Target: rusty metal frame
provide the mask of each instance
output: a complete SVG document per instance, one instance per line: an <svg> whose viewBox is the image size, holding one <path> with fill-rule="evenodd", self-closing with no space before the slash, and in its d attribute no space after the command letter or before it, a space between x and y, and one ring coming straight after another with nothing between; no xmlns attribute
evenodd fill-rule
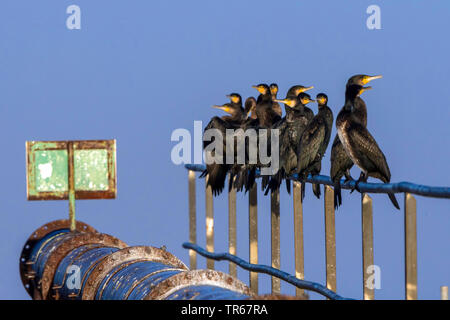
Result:
<svg viewBox="0 0 450 320"><path fill-rule="evenodd" d="M206 231L206 236L207 250L214 253L214 211L213 200L212 187L208 183L209 176L206 177L205 199L206 215L205 219ZM206 263L208 269L214 269L214 260L208 259Z"/></svg>
<svg viewBox="0 0 450 320"><path fill-rule="evenodd" d="M86 281L87 285L84 289L82 299L85 300L93 300L101 283L108 273L118 265L129 262L152 261L168 264L179 269L188 270L187 266L179 259L167 251L157 248L149 246L136 246L132 247L126 247L107 256L100 261L94 268Z"/></svg>
<svg viewBox="0 0 450 320"><path fill-rule="evenodd" d="M229 275L215 270L194 270L177 274L157 284L154 288L143 300L160 300L164 299L173 293L188 286L203 285L219 286L222 288L228 289L248 296L253 296L251 290L244 283Z"/></svg>
<svg viewBox="0 0 450 320"><path fill-rule="evenodd" d="M335 222L334 197L334 190L329 186L325 186L324 189L324 198L325 232L325 243L326 265L326 276L327 288L331 290L336 292L337 288L336 283L336 245Z"/></svg>
<svg viewBox="0 0 450 320"><path fill-rule="evenodd" d="M77 150L98 149L107 150L108 166L108 190L104 191L75 190L75 199L116 199L117 189L116 156L116 140L81 140L79 141L70 141L73 145L73 150ZM69 141L27 141L26 144L27 181L27 200L65 200L69 199L69 190L61 192L36 192L35 179L36 175L34 166L32 165L34 162L34 151L43 150L69 150ZM38 145L46 142L50 147L40 148ZM69 162L71 162L68 154Z"/></svg>
<svg viewBox="0 0 450 320"><path fill-rule="evenodd" d="M22 250L20 257L19 266L21 279L24 286L28 293L33 297L40 296L40 293L32 277L28 277L29 272L31 272L31 268L34 262L30 260L31 251L35 243L39 241L43 238L48 234L54 231L59 230L66 229L70 229L70 221L66 219L62 219L47 223L36 230L32 233L26 242ZM76 231L81 232L86 232L95 233L97 232L94 228L87 224L77 220L76 225Z"/></svg>
<svg viewBox="0 0 450 320"><path fill-rule="evenodd" d="M253 186L249 192L249 255L249 259L250 263L254 264L258 264L258 217L257 194L257 183L256 180ZM254 294L258 294L259 284L258 280L259 276L257 272L249 272L249 278L250 288Z"/></svg>
<svg viewBox="0 0 450 320"><path fill-rule="evenodd" d="M294 217L293 221L294 225L294 239L295 261L295 273L297 278L304 280L304 246L303 223L303 207L301 197L301 183L293 180L293 213ZM296 297L302 297L307 296L303 289L296 288Z"/></svg>
<svg viewBox="0 0 450 320"><path fill-rule="evenodd" d="M41 291L43 299L48 299L50 289L53 283L54 276L59 264L68 253L77 247L90 244L101 244L114 247L123 248L127 246L123 241L107 234L80 232L82 233L72 233L68 235L67 239L60 244L49 256L43 272L42 278Z"/></svg>

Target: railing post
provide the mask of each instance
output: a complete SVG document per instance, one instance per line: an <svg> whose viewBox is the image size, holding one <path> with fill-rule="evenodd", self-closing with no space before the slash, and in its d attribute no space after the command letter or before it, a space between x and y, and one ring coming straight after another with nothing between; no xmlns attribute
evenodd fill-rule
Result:
<svg viewBox="0 0 450 320"><path fill-rule="evenodd" d="M336 253L335 230L335 223L334 200L334 190L329 186L325 186L324 202L325 220L325 236L326 258L326 276L327 288L336 292Z"/></svg>
<svg viewBox="0 0 450 320"><path fill-rule="evenodd" d="M189 214L189 242L197 244L196 233L196 176L194 171L190 170L188 172L188 180ZM194 270L197 269L197 255L195 251L189 250L190 265L190 269Z"/></svg>
<svg viewBox="0 0 450 320"><path fill-rule="evenodd" d="M446 300L450 299L448 297L448 286L441 286L441 300Z"/></svg>
<svg viewBox="0 0 450 320"><path fill-rule="evenodd" d="M229 254L236 255L237 238L236 221L236 190L234 185L230 191L229 190L228 197L228 202L229 224L229 228L228 232L229 236ZM237 277L237 265L230 261L229 266L229 274L234 277ZM229 182L232 186L234 181L231 181L231 175L229 175Z"/></svg>
<svg viewBox="0 0 450 320"><path fill-rule="evenodd" d="M296 277L304 281L304 250L303 227L303 211L301 197L301 185L298 181L293 181L293 195L294 217L294 239L295 261L295 265ZM296 296L298 297L304 295L304 290L296 287Z"/></svg>
<svg viewBox="0 0 450 320"><path fill-rule="evenodd" d="M258 230L257 226L258 222L257 213L257 183L255 182L249 193L249 259L250 263L254 264L258 264ZM250 288L254 294L258 294L258 272L250 272L249 276L250 284Z"/></svg>
<svg viewBox="0 0 450 320"><path fill-rule="evenodd" d="M416 200L411 194L405 192L405 223L405 272L405 295L407 300L417 300L418 295L417 294L417 243Z"/></svg>
<svg viewBox="0 0 450 320"><path fill-rule="evenodd" d="M207 184L209 177L208 175L205 182L206 184L205 196L206 204L206 249L210 252L214 252L214 219L213 206L213 202L212 187ZM207 269L214 269L214 259L207 259Z"/></svg>
<svg viewBox="0 0 450 320"><path fill-rule="evenodd" d="M271 247L272 267L280 270L280 196L279 189L271 192ZM281 290L281 283L279 278L272 277L272 294L279 294Z"/></svg>
<svg viewBox="0 0 450 320"><path fill-rule="evenodd" d="M362 214L362 233L363 267L363 291L365 300L374 300L374 288L368 286L368 283L370 275L368 272L368 268L374 265L373 238L373 213L372 200L370 196L364 193L361 194Z"/></svg>

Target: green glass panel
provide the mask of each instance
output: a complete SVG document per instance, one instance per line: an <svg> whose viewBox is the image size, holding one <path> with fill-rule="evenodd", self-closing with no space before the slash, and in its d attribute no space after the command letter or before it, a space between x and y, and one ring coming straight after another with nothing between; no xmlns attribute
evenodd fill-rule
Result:
<svg viewBox="0 0 450 320"><path fill-rule="evenodd" d="M57 191L63 192L68 190L68 158L66 150L44 150L42 151L35 151L36 184L36 188L38 192L52 192Z"/></svg>
<svg viewBox="0 0 450 320"><path fill-rule="evenodd" d="M109 186L108 179L108 154L106 149L87 149L85 150L74 150L75 183L75 190L80 190L103 191L108 190Z"/></svg>

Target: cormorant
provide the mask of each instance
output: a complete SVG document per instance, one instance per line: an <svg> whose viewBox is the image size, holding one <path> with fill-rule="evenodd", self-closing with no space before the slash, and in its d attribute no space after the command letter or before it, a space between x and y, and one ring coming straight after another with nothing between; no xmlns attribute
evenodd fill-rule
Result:
<svg viewBox="0 0 450 320"><path fill-rule="evenodd" d="M339 138L347 154L350 158L361 170L361 175L357 182L357 189L360 181L366 182L369 176L379 179L385 183L389 183L391 176L390 171L385 156L381 150L373 137L355 113L355 104L356 98L365 91L371 89L371 87L364 87L357 84L353 84L348 87L346 91L346 101L344 106L336 118L336 126ZM394 194L388 193L389 198L395 207L399 210L399 206Z"/></svg>
<svg viewBox="0 0 450 320"><path fill-rule="evenodd" d="M273 83L269 85L270 89L270 90L272 98L273 104L272 103L273 109L281 118L282 114L282 110L281 107L278 102L274 101L277 99L278 87L279 86L275 83Z"/></svg>
<svg viewBox="0 0 450 320"><path fill-rule="evenodd" d="M272 95L269 86L266 84L260 84L252 87L256 89L260 94L257 99L256 111L257 119L258 117L260 127L265 128L271 128L273 124L281 119L281 118L273 108L273 104Z"/></svg>
<svg viewBox="0 0 450 320"><path fill-rule="evenodd" d="M245 146L245 164L234 163L230 171L231 174L229 182L229 192L232 188L232 182L234 182L234 187L241 192L246 183L248 178L248 172L249 168L248 164L249 144L249 140L244 140ZM247 119L241 123L240 127L244 132L248 129L255 128L258 126L258 122L255 110L256 108L256 99L253 97L248 97L245 102L244 112L247 117Z"/></svg>
<svg viewBox="0 0 450 320"><path fill-rule="evenodd" d="M302 182L302 201L304 197L305 184L304 180L309 174L316 175L320 173L321 167L321 161L328 146L331 134L333 122L333 114L330 108L327 106L328 98L324 93L320 93L315 97L318 104L318 112L306 127L301 136L299 145L297 149L297 168L296 170ZM313 184L313 190L316 196L320 198L320 184Z"/></svg>
<svg viewBox="0 0 450 320"><path fill-rule="evenodd" d="M285 107L285 117L276 123L272 127L280 130L280 159L284 152L281 152L282 144L282 136L285 129L287 125L286 122L287 119L293 119L296 112L293 108L288 105L289 104L284 103ZM267 186L272 178L276 179L272 183L272 188L278 188L284 174L285 173L279 172L272 177L268 176L262 176L262 190L266 190L267 194ZM301 85L293 85L288 91L286 95L286 99L296 99L300 93L305 92L314 88L313 86L306 87ZM302 114L308 122L312 119L314 115L311 109L304 104ZM287 192L290 194L290 181L287 179L285 180ZM300 134L302 132L298 131ZM289 143L285 141L284 143ZM294 113L291 115L289 114Z"/></svg>
<svg viewBox="0 0 450 320"><path fill-rule="evenodd" d="M231 101L232 102L221 105L222 106L215 105L212 107L220 109L231 115L221 116L223 117L213 117L205 128L204 132L210 129L216 129L221 132L223 140L223 146L222 163L216 163L206 164L206 170L202 173L200 177L208 176L208 183L211 187L214 195L218 195L223 191L227 173L231 166L231 164L226 164L226 129L234 129L240 126L241 124L247 117L242 107L242 103L239 95L235 94L229 96ZM203 149L204 149L213 142L211 141L203 141ZM215 156L214 149L210 155ZM237 100L237 96L239 96L239 101Z"/></svg>
<svg viewBox="0 0 450 320"><path fill-rule="evenodd" d="M345 181L353 180L350 174L350 170L354 164L345 151L337 134L336 135L332 144L331 155L331 161L330 176L334 184L334 206L336 208L342 204L342 200L340 184L340 180L342 176L345 176ZM365 103L359 96L355 98L353 116L360 121L363 126L367 126L367 109ZM349 78L346 85L346 89L350 86L355 84L363 86L373 80L381 78L383 77L380 75L372 76L359 74L361 75L355 75Z"/></svg>
<svg viewBox="0 0 450 320"><path fill-rule="evenodd" d="M278 189L283 179L295 172L297 165L297 149L299 145L301 136L309 121L305 113L305 105L313 101L307 93L302 92L297 96L294 94L290 95L288 91L287 97L283 100L276 100L286 105L286 115L282 122L279 123L279 126L275 125L274 128L280 130L279 137L279 168L278 172L270 177L270 181L266 182L265 194L269 193L269 190L273 191ZM290 184L286 180L286 186L289 193L290 189Z"/></svg>
<svg viewBox="0 0 450 320"><path fill-rule="evenodd" d="M256 89L260 93L256 101L255 112L257 118L258 124L252 127L258 132L259 129L266 129L270 130L273 124L281 120L281 118L273 107L272 93L269 86L266 84L259 84L257 85L251 86ZM261 166L258 155L258 160L256 164L252 164L248 163L245 167L246 172L241 172L241 176L236 185L238 190L242 190L244 185L246 192L253 187L256 177L256 169ZM267 142L268 152L270 149L270 141ZM270 140L270 131L267 136ZM249 151L250 145L248 145L247 151ZM259 143L256 147L259 147Z"/></svg>

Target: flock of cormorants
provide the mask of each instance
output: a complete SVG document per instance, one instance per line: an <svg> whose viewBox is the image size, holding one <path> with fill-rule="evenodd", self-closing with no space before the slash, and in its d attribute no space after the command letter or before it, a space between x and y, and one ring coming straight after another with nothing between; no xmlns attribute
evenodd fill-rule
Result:
<svg viewBox="0 0 450 320"><path fill-rule="evenodd" d="M285 180L287 191L290 192L290 175L297 174L302 184L302 201L305 195L305 180L308 174L317 175L321 170L321 162L329 143L334 119L332 111L327 105L328 99L326 94L318 93L315 101L305 92L313 88L300 85L291 86L283 100L277 99L278 85L274 83L270 85L264 84L253 86L259 93L258 98L248 97L243 105L241 95L234 93L227 95L231 102L218 106L212 106L224 111L230 115L212 118L204 130L217 129L226 137L226 129L254 129L279 130L279 168L275 174L262 176L262 187L266 194L270 191L278 190L283 180ZM345 103L336 117L337 134L332 144L330 176L334 184L334 204L337 209L342 203L340 180L344 176L346 181L352 180L350 170L355 163L362 171L354 189L359 191L358 182L366 182L369 176L379 179L385 183L389 183L391 175L385 156L367 128L367 105L360 97L363 92L372 88L366 84L382 76L354 75L348 79L345 92ZM245 141L246 154L244 164L236 161L236 147L233 151L234 163L209 163L201 176L208 176L207 183L212 189L214 195L220 194L224 188L227 175L230 174L229 190L234 186L239 191L248 191L253 187L256 177L256 170L268 165L261 162L259 157L254 161L249 161L248 150L252 147L257 148L258 144L251 146L250 138ZM311 102L318 102L318 111L316 115L306 105ZM312 184L313 193L319 198L321 193L319 184ZM393 204L399 210L399 206L394 194L387 194ZM224 160L227 147L226 138L222 140ZM204 140L203 147L205 149L213 142ZM283 118L280 103L285 105L285 115ZM268 134L268 142L270 146L270 134ZM230 143L236 144L236 140Z"/></svg>

